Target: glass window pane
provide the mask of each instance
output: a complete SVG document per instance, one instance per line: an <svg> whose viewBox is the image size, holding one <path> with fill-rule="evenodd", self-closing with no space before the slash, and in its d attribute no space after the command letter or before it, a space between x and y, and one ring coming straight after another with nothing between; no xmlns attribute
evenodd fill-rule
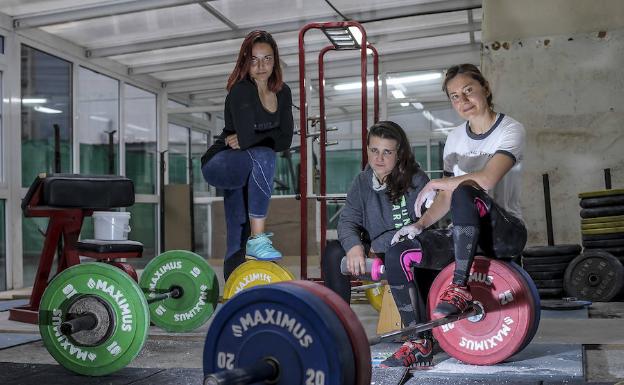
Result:
<svg viewBox="0 0 624 385"><path fill-rule="evenodd" d="M169 184L188 184L188 174L189 136L189 130L188 128L173 124L168 124L168 158Z"/></svg>
<svg viewBox="0 0 624 385"><path fill-rule="evenodd" d="M156 190L157 144L157 130L156 95L125 83L124 88L125 142L126 176L134 182L136 194L154 194Z"/></svg>
<svg viewBox="0 0 624 385"><path fill-rule="evenodd" d="M22 232L23 254L23 274L24 286L30 286L34 283L34 279L39 263L45 236L44 237L48 224L48 218L26 217L22 217ZM54 260L56 264L57 259L55 256Z"/></svg>
<svg viewBox="0 0 624 385"><path fill-rule="evenodd" d="M78 134L80 146L80 169L82 174L119 174L119 168L118 132L119 126L119 81L100 74L85 68L81 67L78 76L79 98L78 102L79 128Z"/></svg>
<svg viewBox="0 0 624 385"><path fill-rule="evenodd" d="M72 146L71 142L72 130L72 113L71 109L72 93L72 67L71 63L22 44L21 55L21 83L22 105L21 113L22 139L22 187L28 187L39 172L71 172L72 157Z"/></svg>
<svg viewBox="0 0 624 385"><path fill-rule="evenodd" d="M5 201L0 199L0 291L3 291L7 289L6 282L6 228L5 205Z"/></svg>
<svg viewBox="0 0 624 385"><path fill-rule="evenodd" d="M195 242L194 244L195 252L205 258L211 257L211 246L210 237L211 233L210 228L210 211L211 205L207 204L194 204L194 230L195 236L194 238Z"/></svg>
<svg viewBox="0 0 624 385"><path fill-rule="evenodd" d="M276 168L275 170L273 190L273 195L291 195L296 193L296 189L298 185L298 181L299 153L293 153L294 151L289 150L277 154Z"/></svg>
<svg viewBox="0 0 624 385"><path fill-rule="evenodd" d="M208 147L209 139L209 134L202 132L191 130L191 152L192 166L193 188L194 197L204 197L210 195L209 190L210 186L206 182L203 177L201 170L201 156L204 154Z"/></svg>
<svg viewBox="0 0 624 385"><path fill-rule="evenodd" d="M131 213L130 225L131 229L128 238L143 243L143 254L142 258L131 258L127 261L136 268L142 268L155 256L156 250L156 205L149 203L136 203L126 210Z"/></svg>

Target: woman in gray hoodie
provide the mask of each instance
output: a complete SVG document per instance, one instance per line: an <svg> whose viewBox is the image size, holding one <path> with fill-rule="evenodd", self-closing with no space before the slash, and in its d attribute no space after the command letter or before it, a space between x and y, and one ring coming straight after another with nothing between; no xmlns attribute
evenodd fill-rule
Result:
<svg viewBox="0 0 624 385"><path fill-rule="evenodd" d="M397 123L382 120L371 127L367 136L368 165L353 181L338 223L338 241L328 241L322 260L322 266L326 284L348 301L350 297L350 280L340 273L340 263L345 254L349 272L356 276L364 274L366 269L365 257L371 252L385 259L385 277L388 281L404 325L409 326L426 320L425 303L431 283L439 271L452 261L452 243L449 237L434 230L425 232L414 239L408 239L391 247L391 242L398 229L417 221L413 208L419 193L429 180L415 160L405 132ZM381 366L417 366L430 365L432 357L432 340L429 334L419 334L414 340L408 341L392 356L383 362ZM427 259L436 261L435 266L427 266L425 270L411 267L418 264L418 256L423 246L427 246L428 253L436 253L435 257Z"/></svg>

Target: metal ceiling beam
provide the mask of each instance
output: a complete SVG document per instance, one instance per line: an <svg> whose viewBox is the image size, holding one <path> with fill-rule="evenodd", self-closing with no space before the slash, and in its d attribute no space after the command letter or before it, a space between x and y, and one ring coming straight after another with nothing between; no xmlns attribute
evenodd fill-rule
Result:
<svg viewBox="0 0 624 385"><path fill-rule="evenodd" d="M416 51L398 53L382 56L382 66L385 71L396 72L401 68L404 70L422 70L422 65L417 68L413 68L410 62L421 59L428 58L433 58L444 55L455 55L452 57L461 59L462 55L471 59L475 52L478 54L480 49L480 44L464 44L451 46L434 48ZM165 82L166 86L168 92L185 92L196 93L225 87L226 77L226 73L217 73L213 76L209 76ZM348 59L337 59L327 63L325 67L328 76L326 80L331 78L351 76L355 76L358 74L353 70L360 62L358 58L350 58ZM284 81L288 83L297 82L299 79L297 67L292 69L284 71ZM316 76L317 68L315 64L307 65L306 72L311 73L314 80ZM430 68L439 68L446 67L446 64L440 64Z"/></svg>
<svg viewBox="0 0 624 385"><path fill-rule="evenodd" d="M73 7L58 9L54 11L28 15L14 18L13 23L15 29L22 29L40 27L104 17L145 11L180 6L199 2L199 0L135 0L117 4L108 4L79 7Z"/></svg>
<svg viewBox="0 0 624 385"><path fill-rule="evenodd" d="M124 54L149 51L198 44L242 38L254 27L246 26L234 31L226 31L193 35L189 36L166 39L160 39L130 44L87 50L87 57L93 57L114 56ZM362 23L430 14L450 12L481 8L482 0L447 0L404 6L390 7L379 10L349 13L347 16ZM273 34L283 32L296 31L310 22L318 22L318 16L313 19L307 19L298 21L272 24L261 26ZM327 21L338 21L335 15L327 14Z"/></svg>
<svg viewBox="0 0 624 385"><path fill-rule="evenodd" d="M412 30L399 33L391 33L380 35L369 35L369 40L375 44L385 42L423 38L444 35L461 33L479 31L481 28L481 23L477 22L472 24L466 24L443 26L417 30ZM230 54L198 59L178 61L172 62L148 65L136 66L129 68L129 74L142 74L168 71L200 67L220 64L231 63L236 60L237 53ZM298 45L288 45L279 47L281 57L298 53ZM308 46L308 53L313 56L315 51L319 51L323 45L315 45L313 46Z"/></svg>
<svg viewBox="0 0 624 385"><path fill-rule="evenodd" d="M232 30L238 30L238 26L224 15L215 8L203 1L199 1L199 5L213 15L213 16L226 25Z"/></svg>

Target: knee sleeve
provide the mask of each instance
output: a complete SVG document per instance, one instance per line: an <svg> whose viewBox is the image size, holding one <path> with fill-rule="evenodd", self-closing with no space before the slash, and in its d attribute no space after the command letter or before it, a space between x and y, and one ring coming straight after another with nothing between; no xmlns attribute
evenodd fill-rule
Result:
<svg viewBox="0 0 624 385"><path fill-rule="evenodd" d="M454 225L478 225L481 218L488 214L489 208L486 201L482 197L482 191L471 184L467 183L461 184L453 191L451 198L451 213Z"/></svg>

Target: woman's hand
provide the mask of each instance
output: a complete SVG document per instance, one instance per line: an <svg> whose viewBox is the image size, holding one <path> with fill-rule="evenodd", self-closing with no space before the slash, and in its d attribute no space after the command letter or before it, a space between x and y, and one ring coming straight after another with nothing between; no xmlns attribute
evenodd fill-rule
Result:
<svg viewBox="0 0 624 385"><path fill-rule="evenodd" d="M412 224L404 226L396 232L391 241L391 245L398 243L406 237L409 239L413 239L424 230L424 227L418 222Z"/></svg>
<svg viewBox="0 0 624 385"><path fill-rule="evenodd" d="M351 248L346 254L347 260L347 265L349 272L353 275L363 275L366 271L366 267L364 249L363 245L356 245Z"/></svg>
<svg viewBox="0 0 624 385"><path fill-rule="evenodd" d="M435 180L427 183L424 187L419 193L415 202L414 208L415 212L415 216L418 218L422 217L422 212L421 208L424 202L427 208L429 208L433 202L435 198L437 190Z"/></svg>
<svg viewBox="0 0 624 385"><path fill-rule="evenodd" d="M234 134L226 136L225 141L225 142L230 148L235 149L240 149L240 146L239 146L237 134Z"/></svg>

